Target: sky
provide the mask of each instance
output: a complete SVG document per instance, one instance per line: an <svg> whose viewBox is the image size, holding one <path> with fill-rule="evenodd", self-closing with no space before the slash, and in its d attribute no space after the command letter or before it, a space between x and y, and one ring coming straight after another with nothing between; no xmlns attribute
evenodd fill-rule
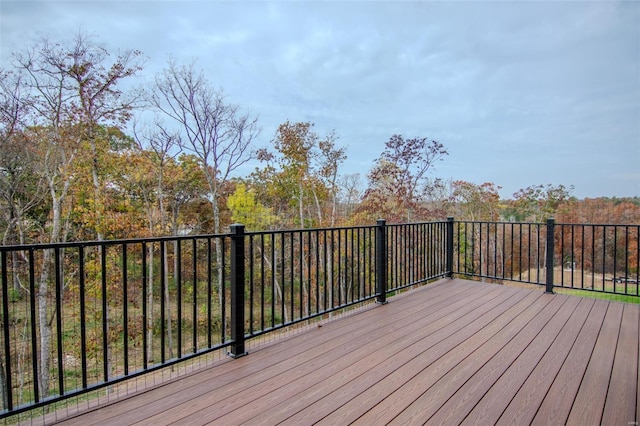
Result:
<svg viewBox="0 0 640 426"><path fill-rule="evenodd" d="M640 1L441 1L437 2L373 1L232 1L0 1L0 68L11 68L11 52L22 52L43 37L66 44L80 31L91 34L114 55L120 50L139 49L148 60L138 79L144 85L172 59L186 65L194 62L214 87L222 88L228 101L257 116L261 130L259 145L268 146L279 124L286 122L312 122L321 137L334 129L348 156L339 173L360 173L363 182L391 136L424 137L442 143L450 154L433 169L431 177L500 185L503 198L510 198L520 189L539 184L574 186L572 194L579 198L640 196Z"/></svg>

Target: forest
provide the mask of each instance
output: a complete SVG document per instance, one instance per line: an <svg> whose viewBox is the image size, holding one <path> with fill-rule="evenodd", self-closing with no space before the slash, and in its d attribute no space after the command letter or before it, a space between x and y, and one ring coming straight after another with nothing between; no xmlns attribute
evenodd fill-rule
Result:
<svg viewBox="0 0 640 426"><path fill-rule="evenodd" d="M227 232L230 223L242 223L250 230L306 228L373 223L378 217L394 223L440 220L450 215L462 220L542 221L552 215L560 222L637 223L640 219L639 198L576 200L569 185L534 184L515 193L510 200L500 200L498 183L477 183L435 177L435 165L449 154L444 144L419 136L392 135L366 175L341 173L346 154L336 132L320 136L309 122L282 122L267 148L257 146L258 119L238 106L228 103L221 89L216 89L195 66L171 62L145 87L134 87L133 83L145 64L142 52L128 49L113 56L92 37L79 33L68 47L45 39L24 52L15 52L12 67L0 70L0 228L3 245L7 245ZM259 164L249 175L238 175L243 165Z"/></svg>

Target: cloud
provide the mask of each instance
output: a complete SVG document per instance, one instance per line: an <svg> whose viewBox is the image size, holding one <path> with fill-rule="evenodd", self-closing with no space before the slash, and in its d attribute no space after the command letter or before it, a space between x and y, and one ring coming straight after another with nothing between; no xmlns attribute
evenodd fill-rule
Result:
<svg viewBox="0 0 640 426"><path fill-rule="evenodd" d="M145 71L148 77L162 68L170 55L183 64L195 60L213 85L223 87L229 100L260 115L263 144L268 144L277 126L286 120L315 122L319 134L335 129L348 149L344 173L365 173L392 134L430 137L444 143L452 154L437 168L442 177L482 182L491 181L504 187L504 196L535 183L575 184L577 196L640 195L636 181L601 172L603 166L616 168L617 173L634 176L640 157L640 2L255 2L139 1L46 2L5 1L1 2L0 61L5 67L11 50L25 47L27 41L46 35L67 40L80 28L96 33L109 49L140 48L150 59Z"/></svg>

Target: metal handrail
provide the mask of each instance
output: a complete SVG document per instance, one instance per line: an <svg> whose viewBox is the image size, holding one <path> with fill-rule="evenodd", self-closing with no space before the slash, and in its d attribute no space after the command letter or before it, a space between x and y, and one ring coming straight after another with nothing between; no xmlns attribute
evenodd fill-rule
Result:
<svg viewBox="0 0 640 426"><path fill-rule="evenodd" d="M544 286L549 293L562 288L638 296L640 225L578 224L495 222L449 220L406 224L388 224L383 220L368 226L247 232L242 225L233 225L229 234L149 238L0 247L0 321L0 388L1 418L93 391L226 347L234 358L246 354L244 341L366 302L386 303L389 294L449 275L501 283L518 282Z"/></svg>

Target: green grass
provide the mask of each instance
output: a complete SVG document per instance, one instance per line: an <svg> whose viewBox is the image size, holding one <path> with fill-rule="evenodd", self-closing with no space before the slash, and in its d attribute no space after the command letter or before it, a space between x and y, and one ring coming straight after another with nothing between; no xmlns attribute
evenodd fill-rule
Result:
<svg viewBox="0 0 640 426"><path fill-rule="evenodd" d="M623 302L628 303L640 304L640 296L609 293L594 291L574 289L560 288L556 288L553 290L559 294L563 294L575 296L586 297L598 299Z"/></svg>

